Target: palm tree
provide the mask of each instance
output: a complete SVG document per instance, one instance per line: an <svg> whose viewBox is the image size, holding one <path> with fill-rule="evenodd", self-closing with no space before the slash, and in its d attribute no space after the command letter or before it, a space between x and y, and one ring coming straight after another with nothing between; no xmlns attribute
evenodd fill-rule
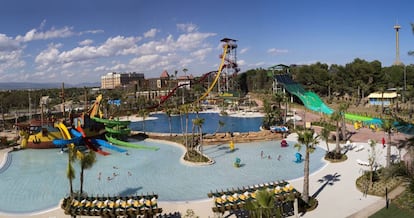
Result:
<svg viewBox="0 0 414 218"><path fill-rule="evenodd" d="M215 134L225 125L224 121L220 120L218 122L218 126L213 135L217 135Z"/></svg>
<svg viewBox="0 0 414 218"><path fill-rule="evenodd" d="M173 112L171 108L167 108L166 107L165 112L168 118L169 124L170 137L171 135L172 137L172 125L171 116L172 112Z"/></svg>
<svg viewBox="0 0 414 218"><path fill-rule="evenodd" d="M336 111L332 113L330 117L330 120L335 122L336 126L336 147L335 151L336 153L340 153L339 135L339 122L341 119L341 115L340 111Z"/></svg>
<svg viewBox="0 0 414 218"><path fill-rule="evenodd" d="M381 86L380 85L379 90L381 93L381 118L384 111L384 93L386 89L385 86Z"/></svg>
<svg viewBox="0 0 414 218"><path fill-rule="evenodd" d="M200 149L201 155L203 154L202 139L203 141L202 126L204 124L205 120L204 118L196 118L191 122L193 122L193 126L196 126L198 128L199 140Z"/></svg>
<svg viewBox="0 0 414 218"><path fill-rule="evenodd" d="M274 195L273 193L264 189L263 189L256 191L256 197L255 199L251 199L245 203L245 209L249 211L249 217L255 218L270 217L275 217L273 216L279 217L280 215L277 210L275 206L275 202Z"/></svg>
<svg viewBox="0 0 414 218"><path fill-rule="evenodd" d="M390 167L391 159L391 137L393 129L393 122L389 119L384 119L381 126L383 130L388 136L387 150L386 157L386 168L388 168Z"/></svg>
<svg viewBox="0 0 414 218"><path fill-rule="evenodd" d="M349 107L349 104L347 103L342 103L341 105L340 103L339 110L341 118L341 124L342 138L345 139L346 137L346 127L345 118L345 114Z"/></svg>
<svg viewBox="0 0 414 218"><path fill-rule="evenodd" d="M81 155L80 156L80 165L81 169L80 174L80 192L82 195L83 191L84 173L84 170L89 169L91 168L96 161L96 156L94 151L90 151L85 154Z"/></svg>
<svg viewBox="0 0 414 218"><path fill-rule="evenodd" d="M302 199L308 204L309 202L309 173L310 153L312 153L315 149L316 145L318 145L319 141L319 137L317 134L314 138L314 130L310 129L307 129L300 132L298 132L298 143L294 145L297 147L299 151L301 147L305 145L305 149L304 170L304 176Z"/></svg>
<svg viewBox="0 0 414 218"><path fill-rule="evenodd" d="M188 145L188 135L187 137L188 131L189 110L190 111L189 105L185 104L180 106L180 113L185 115L185 132L183 132L184 136L184 141L187 153L186 151L186 155L188 159L189 157L188 150L189 152Z"/></svg>
<svg viewBox="0 0 414 218"><path fill-rule="evenodd" d="M75 178L75 171L72 165L71 161L68 161L67 169L66 174L67 177L69 181L70 189L70 196L73 196L73 181Z"/></svg>
<svg viewBox="0 0 414 218"><path fill-rule="evenodd" d="M328 142L330 134L330 130L328 126L329 125L325 125L322 129L320 135L321 138L325 141L327 149L328 154L329 152L330 151Z"/></svg>
<svg viewBox="0 0 414 218"><path fill-rule="evenodd" d="M75 160L75 156L76 150L73 144L69 144L68 147L68 163L67 168L66 175L69 181L70 189L70 195L73 196L73 181L75 177L75 171L72 164Z"/></svg>
<svg viewBox="0 0 414 218"><path fill-rule="evenodd" d="M140 109L138 112L138 114L141 118L142 116L143 121L142 119L142 128L145 135L145 122L146 118L149 114L147 110L145 109Z"/></svg>

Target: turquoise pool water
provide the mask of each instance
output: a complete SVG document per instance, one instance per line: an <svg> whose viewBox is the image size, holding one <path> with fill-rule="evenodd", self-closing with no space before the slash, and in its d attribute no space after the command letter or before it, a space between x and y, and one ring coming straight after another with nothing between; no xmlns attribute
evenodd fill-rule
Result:
<svg viewBox="0 0 414 218"><path fill-rule="evenodd" d="M263 117L243 117L221 116L217 113L199 113L199 117L204 119L203 129L203 133L226 132L246 132L253 131L255 132L260 130L260 127L263 121ZM138 131L143 131L143 127L148 132L157 132L170 133L168 116L164 113L159 113L150 115L151 118L157 118L155 119L149 119L145 121L145 126L142 125L142 121L136 122L132 122L130 125L130 129ZM182 133L182 127L185 128L185 115L181 116L171 116L171 133ZM196 118L196 113L189 113L188 131L191 132L192 128L192 119ZM225 124L219 128L219 121L221 121Z"/></svg>
<svg viewBox="0 0 414 218"><path fill-rule="evenodd" d="M135 143L159 147L159 151L128 149L128 155L111 151L111 155L107 156L96 155L98 159L93 168L85 171L84 189L87 193L95 195L126 195L157 192L160 201L181 201L205 199L209 191L278 180L288 180L303 177L303 163L294 163L296 150L292 146L295 142L288 142L291 146L281 149L279 141L236 144L235 152L229 152L229 144L205 146L204 153L213 158L217 162L209 166L191 166L181 163L180 158L184 152L182 148L167 143L150 141L135 142ZM7 213L26 213L43 210L57 206L60 200L69 193L69 185L66 175L67 153L60 154L59 149L39 150L28 149L10 153L11 162L0 170L0 212ZM310 171L314 172L324 166L323 156L325 151L319 148L311 156ZM74 181L74 189L79 190L79 166L75 165L76 177ZM237 157L241 159L242 167L238 168L233 167L233 162ZM263 151L265 158L261 158L261 151ZM269 154L271 159L267 158Z"/></svg>

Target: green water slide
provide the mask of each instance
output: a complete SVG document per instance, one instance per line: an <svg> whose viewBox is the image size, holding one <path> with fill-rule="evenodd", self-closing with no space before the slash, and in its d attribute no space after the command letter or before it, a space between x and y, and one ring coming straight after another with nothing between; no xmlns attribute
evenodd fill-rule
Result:
<svg viewBox="0 0 414 218"><path fill-rule="evenodd" d="M143 145L139 145L134 143L123 141L120 140L115 138L108 135L105 135L107 141L117 145L132 148L142 149L153 150L159 150L159 148L157 147L147 146Z"/></svg>
<svg viewBox="0 0 414 218"><path fill-rule="evenodd" d="M301 100L305 107L311 110L324 113L327 114L332 114L333 110L326 105L320 98L317 94L311 91L305 91L302 86L297 83L291 83L289 84L284 84L285 89L292 94L296 96Z"/></svg>

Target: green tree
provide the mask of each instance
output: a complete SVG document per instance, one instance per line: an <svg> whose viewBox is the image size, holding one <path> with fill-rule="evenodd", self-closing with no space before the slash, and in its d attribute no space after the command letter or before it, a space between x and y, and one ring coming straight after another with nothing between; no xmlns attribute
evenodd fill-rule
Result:
<svg viewBox="0 0 414 218"><path fill-rule="evenodd" d="M190 108L188 104L185 104L180 106L180 114L185 116L185 128L183 133L185 146L186 148L186 157L189 158L189 154L188 139L188 128L189 116Z"/></svg>
<svg viewBox="0 0 414 218"><path fill-rule="evenodd" d="M142 116L142 128L145 135L146 130L145 132L145 121L149 114L149 112L145 109L140 109L138 112L138 114L141 118Z"/></svg>
<svg viewBox="0 0 414 218"><path fill-rule="evenodd" d="M203 139L202 127L205 121L205 119L203 118L196 118L192 120L193 124L193 126L196 126L198 130L197 132L198 132L199 141L200 149L201 154L203 155L203 149L202 145Z"/></svg>
<svg viewBox="0 0 414 218"><path fill-rule="evenodd" d="M73 196L73 181L75 178L75 171L72 164L76 159L76 150L73 144L69 144L68 147L68 162L67 166L66 175L69 181L70 191L70 195Z"/></svg>
<svg viewBox="0 0 414 218"><path fill-rule="evenodd" d="M302 197L305 203L309 204L309 175L310 153L312 153L315 149L319 142L319 137L318 135L314 136L314 130L310 129L306 129L298 133L298 141L299 142L294 145L299 151L304 145L305 149L304 168L304 175L303 188Z"/></svg>
<svg viewBox="0 0 414 218"><path fill-rule="evenodd" d="M340 153L341 152L339 140L339 123L341 119L342 116L341 115L340 111L335 111L331 114L330 119L331 121L335 122L336 130L336 146L335 151L336 153Z"/></svg>
<svg viewBox="0 0 414 218"><path fill-rule="evenodd" d="M85 154L79 155L80 157L80 165L81 169L80 174L80 192L82 195L83 191L84 175L84 170L92 168L93 165L96 161L96 155L94 151L90 151Z"/></svg>
<svg viewBox="0 0 414 218"><path fill-rule="evenodd" d="M326 144L327 152L329 152L330 151L328 142L331 130L329 129L328 125L325 125L322 129L320 135L320 137L324 140Z"/></svg>
<svg viewBox="0 0 414 218"><path fill-rule="evenodd" d="M345 119L345 115L349 107L349 103L341 103L339 107L339 111L341 118L340 116L341 122L342 139L343 138L345 140L347 136L346 124Z"/></svg>
<svg viewBox="0 0 414 218"><path fill-rule="evenodd" d="M220 120L218 122L218 126L213 135L216 135L219 130L225 125L224 121Z"/></svg>
<svg viewBox="0 0 414 218"><path fill-rule="evenodd" d="M274 194L271 192L264 189L261 189L256 191L256 197L257 198L248 200L245 205L245 209L250 212L249 213L249 217L256 218L279 217L280 217L280 213L275 206L275 201Z"/></svg>
<svg viewBox="0 0 414 218"><path fill-rule="evenodd" d="M389 168L391 163L391 137L393 130L393 121L390 119L383 119L383 121L381 127L386 134L387 134L388 138L387 148L386 157L386 168Z"/></svg>
<svg viewBox="0 0 414 218"><path fill-rule="evenodd" d="M369 180L370 184L369 186L373 186L373 182L376 165L377 158L376 141L372 140L369 141L369 145L371 148L369 152L368 163L368 164L370 168L370 176Z"/></svg>
<svg viewBox="0 0 414 218"><path fill-rule="evenodd" d="M166 108L165 110L166 116L167 114L169 124L169 128L170 136L172 136L172 116L171 116L173 112L174 111L170 108Z"/></svg>

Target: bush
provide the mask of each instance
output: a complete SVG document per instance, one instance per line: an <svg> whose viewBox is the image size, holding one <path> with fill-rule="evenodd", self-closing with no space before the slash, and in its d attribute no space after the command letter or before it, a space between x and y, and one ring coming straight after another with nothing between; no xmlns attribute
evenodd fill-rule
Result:
<svg viewBox="0 0 414 218"><path fill-rule="evenodd" d="M342 159L343 155L343 154L339 152L340 153L338 153L334 151L329 151L331 152L327 152L327 154L325 156L326 159L337 160L338 160Z"/></svg>

